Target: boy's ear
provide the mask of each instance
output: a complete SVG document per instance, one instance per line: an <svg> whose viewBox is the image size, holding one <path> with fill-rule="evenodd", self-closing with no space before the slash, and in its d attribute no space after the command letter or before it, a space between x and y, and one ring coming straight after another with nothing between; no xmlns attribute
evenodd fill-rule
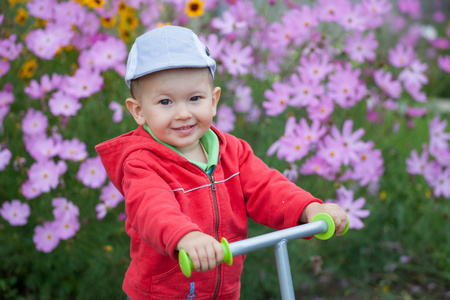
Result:
<svg viewBox="0 0 450 300"><path fill-rule="evenodd" d="M142 109L140 103L135 99L131 98L127 98L126 101L126 106L134 118L137 124L139 125L143 125L146 123Z"/></svg>
<svg viewBox="0 0 450 300"><path fill-rule="evenodd" d="M220 98L221 92L221 88L219 87L215 87L213 91L212 100L212 115L215 116L216 116L217 112L217 106Z"/></svg>

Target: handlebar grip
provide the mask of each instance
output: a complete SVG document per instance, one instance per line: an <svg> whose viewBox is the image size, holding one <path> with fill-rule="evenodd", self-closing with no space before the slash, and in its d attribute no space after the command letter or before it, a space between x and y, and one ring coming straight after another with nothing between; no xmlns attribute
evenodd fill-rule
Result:
<svg viewBox="0 0 450 300"><path fill-rule="evenodd" d="M323 220L327 223L328 229L327 231L319 234L316 234L315 237L321 240L326 240L330 238L334 235L335 231L335 224L331 216L325 213L318 213L320 214L315 215L311 221L312 222ZM345 234L348 231L349 227L349 219L347 215L347 223L346 227L342 233L341 236Z"/></svg>
<svg viewBox="0 0 450 300"><path fill-rule="evenodd" d="M182 271L185 276L189 278L191 275L191 273L194 269L193 263L189 256L185 251L184 249L180 249L179 254L179 264ZM223 262L225 262L230 266L232 265L233 261L233 257L231 252L230 249L228 241L224 238L221 239L221 243L223 250L224 254L224 258Z"/></svg>

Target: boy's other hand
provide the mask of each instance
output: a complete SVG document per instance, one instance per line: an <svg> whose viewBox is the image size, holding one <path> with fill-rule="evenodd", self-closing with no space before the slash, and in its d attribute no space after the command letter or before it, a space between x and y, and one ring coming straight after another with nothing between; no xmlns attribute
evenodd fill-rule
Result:
<svg viewBox="0 0 450 300"><path fill-rule="evenodd" d="M214 269L217 265L223 262L223 249L221 244L211 236L198 231L190 232L181 238L177 245L177 250L184 249L189 256L193 263L194 270L203 272Z"/></svg>
<svg viewBox="0 0 450 300"><path fill-rule="evenodd" d="M303 223L311 222L315 215L321 213L325 213L331 216L335 224L336 228L335 235L338 236L342 234L346 227L348 221L347 216L345 212L339 205L332 203L326 203L322 204L318 203L311 203L304 210L300 219L300 222Z"/></svg>

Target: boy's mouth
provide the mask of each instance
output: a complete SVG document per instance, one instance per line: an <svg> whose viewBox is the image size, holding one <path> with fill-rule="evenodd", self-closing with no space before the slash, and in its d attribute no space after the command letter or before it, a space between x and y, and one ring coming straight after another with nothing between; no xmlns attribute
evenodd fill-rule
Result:
<svg viewBox="0 0 450 300"><path fill-rule="evenodd" d="M174 128L174 130L187 130L192 128L196 125L188 125L190 126L186 126Z"/></svg>

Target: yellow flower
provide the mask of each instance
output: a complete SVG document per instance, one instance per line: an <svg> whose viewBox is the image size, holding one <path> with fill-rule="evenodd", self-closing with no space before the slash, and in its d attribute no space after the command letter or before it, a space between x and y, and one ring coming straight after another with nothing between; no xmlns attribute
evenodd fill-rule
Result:
<svg viewBox="0 0 450 300"><path fill-rule="evenodd" d="M381 200L385 200L386 199L386 195L387 195L386 191L382 190L380 193L380 198Z"/></svg>
<svg viewBox="0 0 450 300"><path fill-rule="evenodd" d="M17 13L15 17L17 23L22 26L24 25L28 17L28 13L24 8L20 8Z"/></svg>
<svg viewBox="0 0 450 300"><path fill-rule="evenodd" d="M113 27L115 25L117 18L118 17L105 18L107 17L101 17L101 26L106 27Z"/></svg>
<svg viewBox="0 0 450 300"><path fill-rule="evenodd" d="M432 195L431 190L430 189L426 189L425 192L425 197L428 199L430 199Z"/></svg>
<svg viewBox="0 0 450 300"><path fill-rule="evenodd" d="M133 8L132 10L128 10L127 13L121 14L121 21L120 26L131 31L132 31L138 26L139 22L138 18L136 18L135 10Z"/></svg>
<svg viewBox="0 0 450 300"><path fill-rule="evenodd" d="M106 252L111 252L113 249L111 245L107 245L103 247L103 250Z"/></svg>
<svg viewBox="0 0 450 300"><path fill-rule="evenodd" d="M119 34L121 38L124 42L128 42L130 39L131 35L131 31L126 28L125 28L121 26L119 28Z"/></svg>
<svg viewBox="0 0 450 300"><path fill-rule="evenodd" d="M22 78L31 78L34 74L37 68L37 63L35 59L29 59L22 67L19 73L19 77Z"/></svg>
<svg viewBox="0 0 450 300"><path fill-rule="evenodd" d="M85 0L83 1L85 5L93 9L96 9L101 8L105 5L106 1L107 0Z"/></svg>
<svg viewBox="0 0 450 300"><path fill-rule="evenodd" d="M188 1L186 7L185 12L189 17L193 18L198 17L203 15L203 6L204 2L199 0L190 0L192 1Z"/></svg>

